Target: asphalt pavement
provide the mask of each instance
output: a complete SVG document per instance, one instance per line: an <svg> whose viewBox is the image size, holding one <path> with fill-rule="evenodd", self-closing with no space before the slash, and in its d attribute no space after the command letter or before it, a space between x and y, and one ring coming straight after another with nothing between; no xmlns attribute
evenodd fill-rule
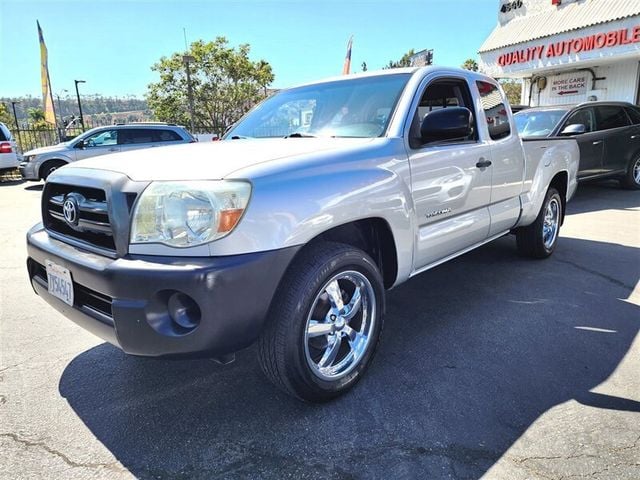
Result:
<svg viewBox="0 0 640 480"><path fill-rule="evenodd" d="M232 365L222 366L208 360L180 361L129 357L66 320L33 293L26 277L25 231L39 220L40 185L32 183L8 182L0 184L0 479L228 478L233 479L480 479L640 479L640 193L618 189L615 183L583 185L570 205L557 250L549 260L535 261L518 257L513 236L508 236L421 275L390 292L383 341L367 375L353 391L335 402L320 406L300 403L277 391L260 373L253 347L240 353Z"/></svg>

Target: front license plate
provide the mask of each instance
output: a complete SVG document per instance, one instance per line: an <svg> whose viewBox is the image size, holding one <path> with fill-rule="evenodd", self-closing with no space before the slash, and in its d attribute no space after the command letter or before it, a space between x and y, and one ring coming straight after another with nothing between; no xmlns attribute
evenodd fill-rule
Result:
<svg viewBox="0 0 640 480"><path fill-rule="evenodd" d="M70 271L67 269L48 260L46 260L46 270L48 282L48 290L50 294L60 299L69 305L73 307L74 299L74 294Z"/></svg>

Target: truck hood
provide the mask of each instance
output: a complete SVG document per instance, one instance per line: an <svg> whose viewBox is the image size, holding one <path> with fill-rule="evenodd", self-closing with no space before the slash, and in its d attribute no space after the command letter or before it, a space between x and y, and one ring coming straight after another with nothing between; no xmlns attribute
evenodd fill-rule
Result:
<svg viewBox="0 0 640 480"><path fill-rule="evenodd" d="M136 181L191 180L209 180L222 179L239 170L269 161L286 159L321 152L347 152L374 140L366 138L274 138L272 139L249 139L187 144L165 147L159 147L136 150L91 158L73 163L74 168L107 170L121 173Z"/></svg>

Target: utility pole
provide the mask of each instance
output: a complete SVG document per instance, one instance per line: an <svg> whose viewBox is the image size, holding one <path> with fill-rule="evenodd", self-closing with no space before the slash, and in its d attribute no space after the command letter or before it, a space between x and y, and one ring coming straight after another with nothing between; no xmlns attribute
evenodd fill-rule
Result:
<svg viewBox="0 0 640 480"><path fill-rule="evenodd" d="M56 94L56 95L58 102L58 108L60 119L60 123L63 127L64 126L64 122L63 118L62 109L61 103L60 94L64 93L68 93L69 92L65 89L62 90L62 91Z"/></svg>
<svg viewBox="0 0 640 480"><path fill-rule="evenodd" d="M18 122L15 105L21 103L20 101L11 101L14 118L16 129L17 136L21 146L22 146L22 144L20 132L20 128Z"/></svg>
<svg viewBox="0 0 640 480"><path fill-rule="evenodd" d="M75 84L75 88L77 96L77 101L79 110L80 118L80 122L82 127L83 133L85 130L85 126L82 112L80 96L79 95L78 84L81 83L86 83L86 81L82 80L74 80Z"/></svg>
<svg viewBox="0 0 640 480"><path fill-rule="evenodd" d="M195 62L195 57L188 55L183 55L183 62L186 68L187 88L189 108L190 118L190 132L195 135L194 122L194 113L193 96L191 80L190 71L190 63Z"/></svg>

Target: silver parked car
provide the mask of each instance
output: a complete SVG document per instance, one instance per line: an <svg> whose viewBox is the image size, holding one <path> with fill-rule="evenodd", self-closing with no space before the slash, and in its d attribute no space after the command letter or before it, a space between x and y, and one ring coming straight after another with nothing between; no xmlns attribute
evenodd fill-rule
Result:
<svg viewBox="0 0 640 480"><path fill-rule="evenodd" d="M184 143L191 143L197 141L184 127L165 123L134 123L123 125L116 125L93 128L69 141L52 146L40 148L25 152L24 159L19 168L24 179L37 181L46 179L55 170L69 163L91 157L124 151Z"/></svg>

